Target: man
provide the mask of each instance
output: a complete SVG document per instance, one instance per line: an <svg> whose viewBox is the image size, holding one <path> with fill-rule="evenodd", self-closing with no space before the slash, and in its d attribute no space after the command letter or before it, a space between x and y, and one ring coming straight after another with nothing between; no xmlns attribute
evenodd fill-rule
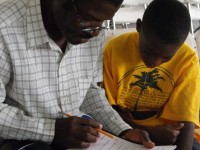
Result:
<svg viewBox="0 0 200 150"><path fill-rule="evenodd" d="M124 34L111 40L105 48L104 55L104 83L108 99L110 103L119 113L123 119L133 127L136 127L147 131L156 145L162 145L177 144L177 150L191 150L193 144L194 128L199 126L199 118L200 90L200 75L199 60L195 51L184 42L190 30L190 16L188 10L183 4L176 0L153 0L148 6L144 13L142 20L138 18L136 26L137 32ZM198 150L200 149L199 145L195 140L196 145Z"/></svg>
<svg viewBox="0 0 200 150"><path fill-rule="evenodd" d="M127 140L141 143L148 147L153 147L154 145L149 138L147 132L141 130L133 129L121 119L115 111L109 105L104 95L104 91L97 85L102 81L101 56L101 51L104 40L104 34L102 24L104 20L111 19L120 6L122 0L20 0L11 0L0 5L0 102L0 128L1 136L4 140L0 149L13 150L21 148L28 149L28 148L37 149L39 144L40 149L52 149L60 150L68 148L85 148L97 141L99 135L95 128L103 128L112 133L120 136ZM89 113L95 120L74 117L67 118L59 112L75 115L82 113ZM37 143L33 143L33 141L42 141ZM43 144L45 143L51 144L51 146Z"/></svg>

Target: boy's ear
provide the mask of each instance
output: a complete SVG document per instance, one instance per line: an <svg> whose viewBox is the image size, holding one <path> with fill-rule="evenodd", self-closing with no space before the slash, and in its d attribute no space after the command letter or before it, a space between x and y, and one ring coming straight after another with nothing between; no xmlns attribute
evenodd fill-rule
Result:
<svg viewBox="0 0 200 150"><path fill-rule="evenodd" d="M139 32L140 34L142 23L142 21L139 17L136 22L136 28L137 32Z"/></svg>

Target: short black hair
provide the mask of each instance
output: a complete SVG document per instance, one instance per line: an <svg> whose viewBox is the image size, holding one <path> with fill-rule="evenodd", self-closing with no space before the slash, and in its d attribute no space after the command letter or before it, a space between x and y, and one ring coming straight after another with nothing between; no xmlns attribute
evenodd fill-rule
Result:
<svg viewBox="0 0 200 150"><path fill-rule="evenodd" d="M178 44L184 42L190 30L191 22L190 15L188 10L186 6L182 3L176 0L153 0L148 6L144 13L142 21L142 29L145 36L145 33L152 33L159 38L166 44Z"/></svg>

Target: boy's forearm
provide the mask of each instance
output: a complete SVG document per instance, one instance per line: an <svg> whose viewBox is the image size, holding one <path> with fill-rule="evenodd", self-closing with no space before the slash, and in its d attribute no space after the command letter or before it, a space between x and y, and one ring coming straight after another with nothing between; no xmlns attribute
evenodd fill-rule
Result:
<svg viewBox="0 0 200 150"><path fill-rule="evenodd" d="M195 127L194 123L188 122L184 122L183 121L184 125L183 129L181 129L180 135L179 135L176 143L177 147L176 150L192 150L193 143L194 137L194 127Z"/></svg>
<svg viewBox="0 0 200 150"><path fill-rule="evenodd" d="M176 144L177 146L177 150L190 150L192 146L193 142L194 128L194 124L192 123L187 122L183 122L185 126L183 127L181 127L180 123L176 126L170 125L166 125L153 127L149 127L140 125L134 123L127 113L118 106L113 106L113 107L120 115L125 122L129 124L132 128L136 128L144 130L148 132L152 141L155 142L156 145L172 145ZM174 133L176 130L178 131L180 130L180 134L178 135ZM179 130L176 129L177 127L180 128Z"/></svg>
<svg viewBox="0 0 200 150"><path fill-rule="evenodd" d="M125 116L123 112L121 112L120 108L116 105L112 105L112 106L118 113L125 122L129 124L132 128L136 128L144 130L148 132L150 132L154 129L152 127L148 127L136 124L130 119L132 118L126 117L129 115L125 114Z"/></svg>

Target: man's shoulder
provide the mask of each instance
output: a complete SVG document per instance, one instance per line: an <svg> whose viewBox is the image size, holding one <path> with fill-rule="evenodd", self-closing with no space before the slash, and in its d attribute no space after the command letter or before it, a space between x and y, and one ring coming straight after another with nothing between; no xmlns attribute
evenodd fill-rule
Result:
<svg viewBox="0 0 200 150"><path fill-rule="evenodd" d="M10 0L6 1L2 3L0 3L0 27L4 27L17 22L22 20L26 14L26 12L28 4L28 0Z"/></svg>

